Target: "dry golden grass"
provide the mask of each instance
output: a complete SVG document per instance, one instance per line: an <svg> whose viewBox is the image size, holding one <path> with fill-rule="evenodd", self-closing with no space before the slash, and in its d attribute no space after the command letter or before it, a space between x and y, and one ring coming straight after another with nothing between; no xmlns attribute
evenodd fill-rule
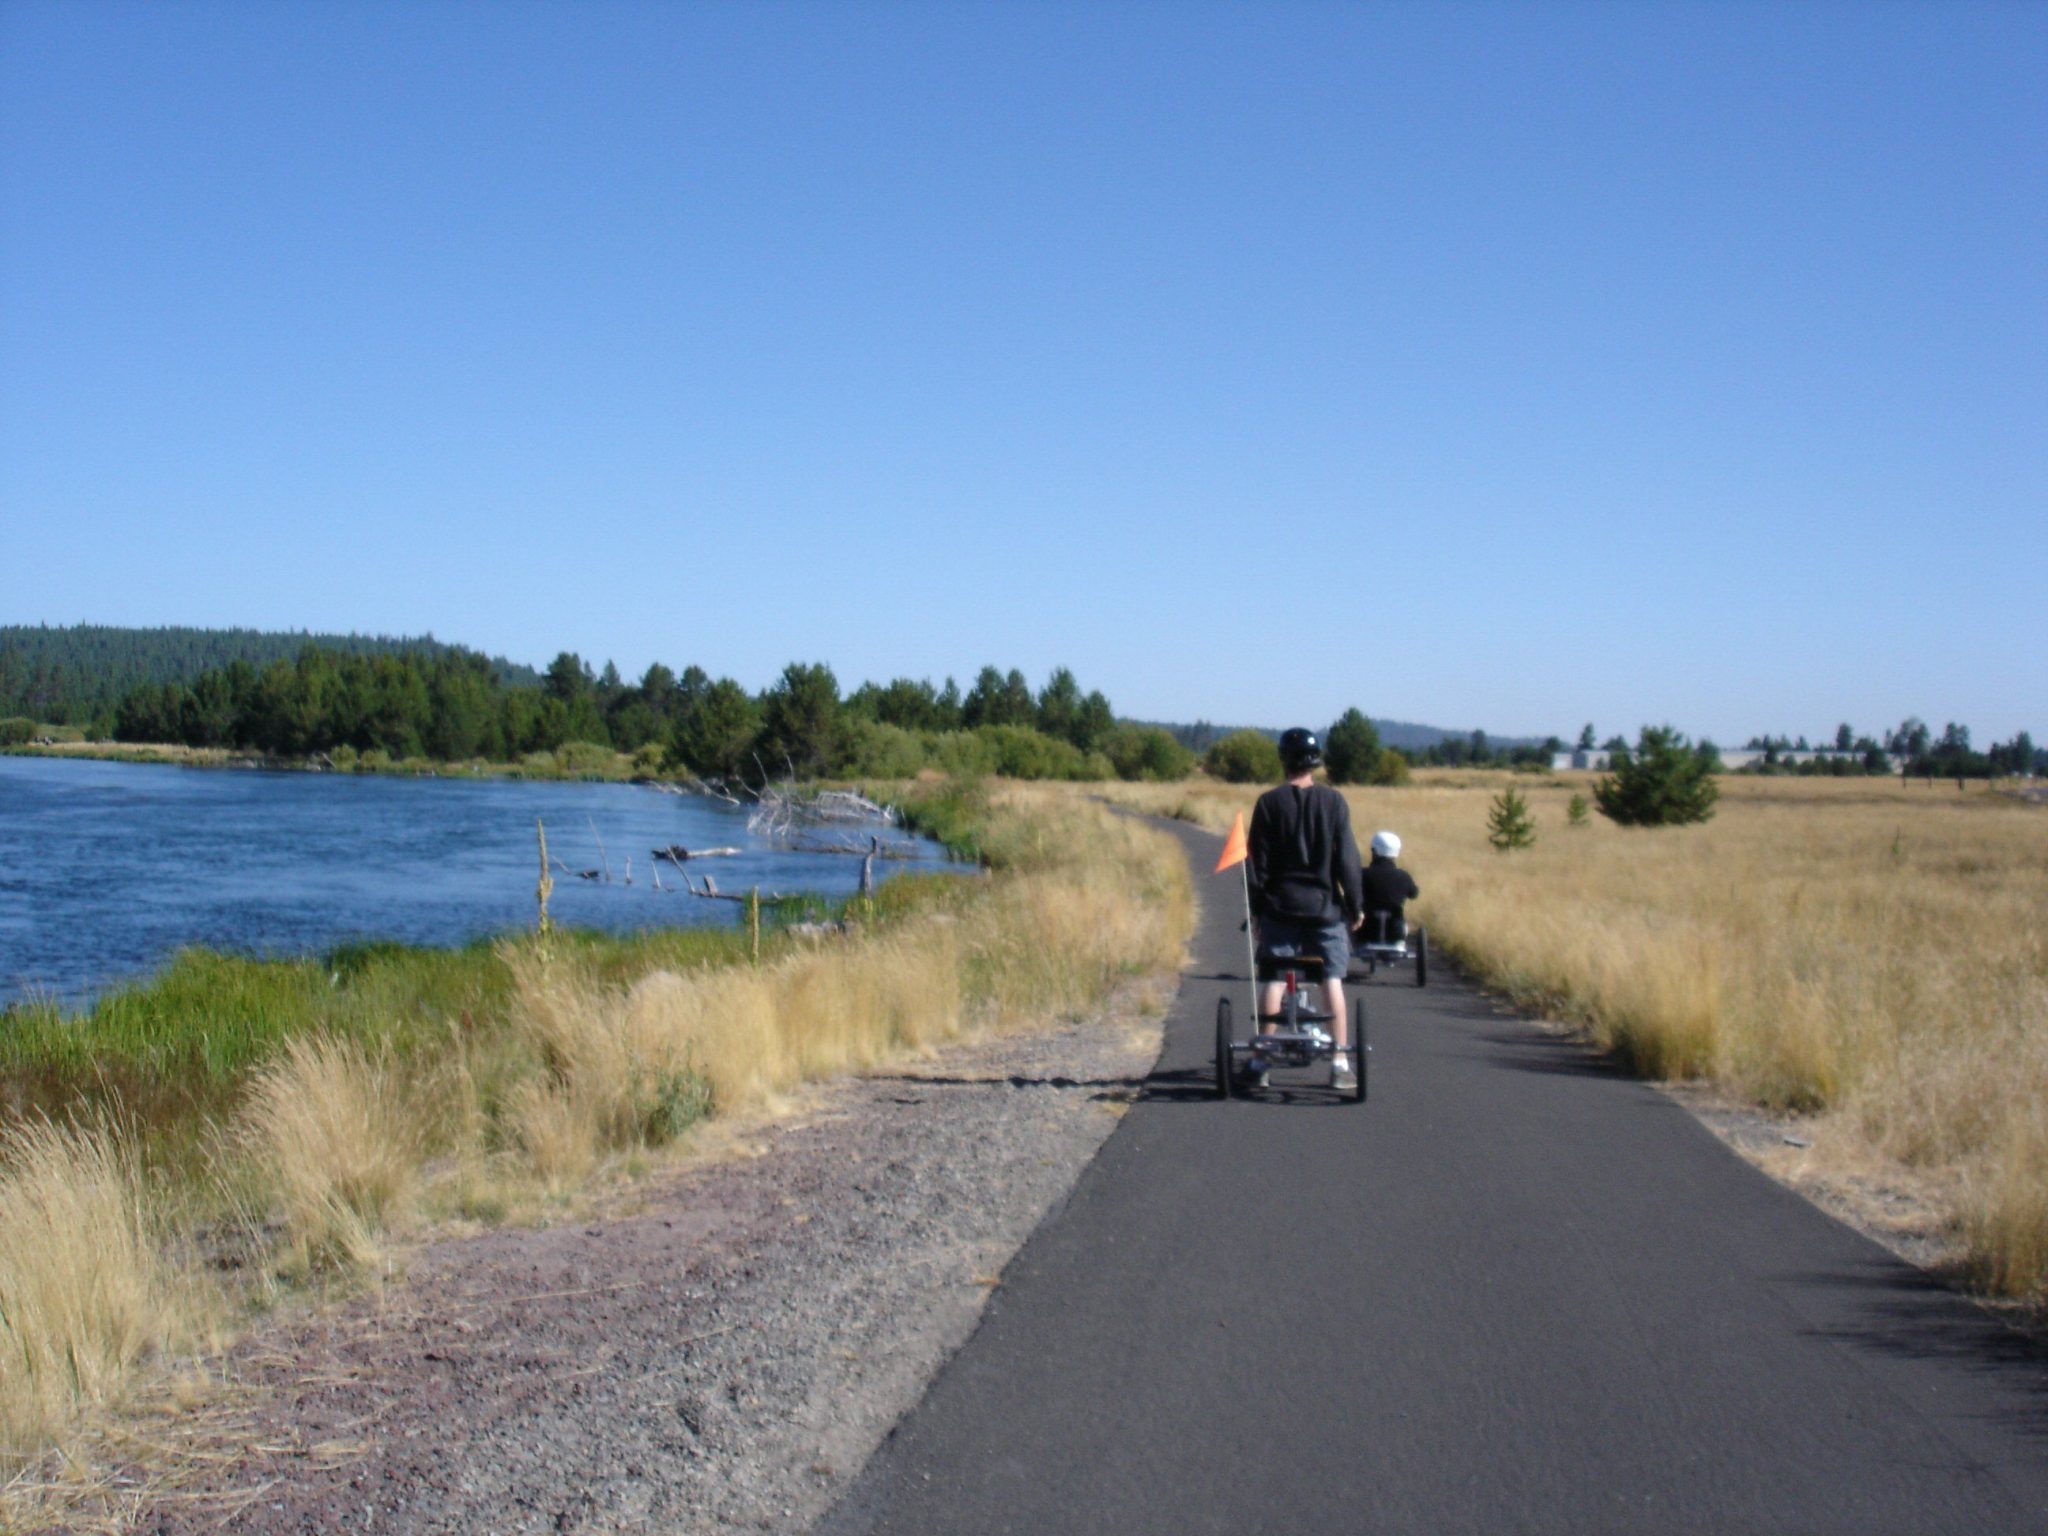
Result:
<svg viewBox="0 0 2048 1536"><path fill-rule="evenodd" d="M0 1475L18 1470L27 1451L60 1434L82 1408L118 1399L136 1362L166 1342L180 1327L180 1289L161 1251L139 1171L125 1137L106 1125L78 1129L35 1121L0 1132Z"/></svg>
<svg viewBox="0 0 2048 1536"><path fill-rule="evenodd" d="M1890 781L1725 777L1719 814L1703 827L1628 830L1594 816L1580 829L1566 823L1569 796L1589 792L1591 776L1424 771L1410 787L1348 791L1361 839L1380 826L1397 830L1424 894L1413 912L1473 972L1527 1004L1575 1021L1649 1075L1717 1078L1772 1109L1832 1111L1829 1123L1894 1160L1940 1173L1964 1194L1954 1216L1984 1280L2004 1294L2040 1294L2048 1283L2048 829L2048 811L1993 792ZM1125 789L1117 798L1221 830L1256 789L1200 783ZM1540 832L1533 849L1501 855L1485 843L1489 795L1511 781L1527 794Z"/></svg>
<svg viewBox="0 0 2048 1536"><path fill-rule="evenodd" d="M418 1108L407 1099L402 1076L351 1041L311 1037L290 1042L278 1061L255 1078L238 1132L258 1176L268 1178L292 1246L291 1267L301 1269L329 1262L368 1266L382 1255L378 1235L401 1209L416 1180L423 1138Z"/></svg>

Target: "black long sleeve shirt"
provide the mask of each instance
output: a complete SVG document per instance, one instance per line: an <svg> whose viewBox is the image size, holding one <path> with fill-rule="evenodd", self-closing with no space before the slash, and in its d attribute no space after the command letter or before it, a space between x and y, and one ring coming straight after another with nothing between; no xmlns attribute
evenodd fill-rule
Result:
<svg viewBox="0 0 2048 1536"><path fill-rule="evenodd" d="M1367 912L1389 911L1398 915L1402 913L1405 902L1419 896L1419 890L1412 876L1392 860L1375 855L1364 873L1364 881Z"/></svg>
<svg viewBox="0 0 2048 1536"><path fill-rule="evenodd" d="M1303 921L1349 920L1364 911L1359 852L1352 831L1348 805L1338 792L1323 785L1281 785L1262 794L1254 809L1248 831L1248 878L1254 915L1272 917Z"/></svg>

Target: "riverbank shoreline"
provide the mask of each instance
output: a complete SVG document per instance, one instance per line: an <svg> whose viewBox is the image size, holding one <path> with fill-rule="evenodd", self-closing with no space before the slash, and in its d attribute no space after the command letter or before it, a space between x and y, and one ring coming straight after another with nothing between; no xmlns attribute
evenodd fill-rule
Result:
<svg viewBox="0 0 2048 1536"><path fill-rule="evenodd" d="M287 773L330 773L397 777L624 783L682 786L692 782L688 776L652 771L641 758L582 743L508 762L485 760L392 759L378 752L277 756L225 748L200 748L171 743L140 743L43 741L0 747L0 756Z"/></svg>

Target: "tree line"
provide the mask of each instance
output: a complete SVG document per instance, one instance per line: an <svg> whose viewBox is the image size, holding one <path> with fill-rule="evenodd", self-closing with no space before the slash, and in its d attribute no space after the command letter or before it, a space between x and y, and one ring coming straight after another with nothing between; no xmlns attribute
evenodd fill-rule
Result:
<svg viewBox="0 0 2048 1536"><path fill-rule="evenodd" d="M354 655L313 644L262 668L239 660L184 682L134 687L114 711L112 735L119 741L177 743L299 757L343 751L405 759L513 761L579 744L633 754L649 772L671 769L727 780L848 775L911 776L927 768L1031 778L1181 778L1195 761L1165 730L1122 724L1100 690L1084 692L1071 671L1060 667L1034 692L1021 671L984 667L964 693L951 677L936 688L928 679L899 678L843 694L829 665L793 662L762 692L690 665L679 674L659 662L628 683L609 662L599 673L575 653L558 654L533 687L510 686L490 659L455 647Z"/></svg>
<svg viewBox="0 0 2048 1536"><path fill-rule="evenodd" d="M0 717L17 717L44 724L77 726L101 737L112 734L115 713L127 696L144 685L189 684L204 673L240 661L259 668L293 657L310 644L335 652L369 655L404 652L437 653L455 649L431 637L400 637L276 632L241 628L0 625ZM495 656L490 666L505 683L532 685L538 677L532 669Z"/></svg>
<svg viewBox="0 0 2048 1536"><path fill-rule="evenodd" d="M1346 709L1323 736L1324 773L1331 784L1392 785L1408 781L1410 761L1401 751L1382 745L1377 728L1364 712L1354 707ZM1201 756L1202 767L1210 776L1237 783L1271 783L1282 777L1283 767L1274 734L1253 729L1238 729L1214 741Z"/></svg>
<svg viewBox="0 0 2048 1536"><path fill-rule="evenodd" d="M1892 773L1895 765L1908 776L1963 779L2048 774L2048 749L2036 747L2027 731L2019 731L2010 742L1995 743L1981 752L1973 748L1969 726L1949 721L1938 735L1919 717L1909 717L1897 727L1878 736L1860 734L1846 721L1838 726L1831 743L1810 746L1807 737L1753 736L1747 748L1766 754L1753 771L1835 776ZM1805 761L1793 761L1790 754L1817 752L1825 755Z"/></svg>

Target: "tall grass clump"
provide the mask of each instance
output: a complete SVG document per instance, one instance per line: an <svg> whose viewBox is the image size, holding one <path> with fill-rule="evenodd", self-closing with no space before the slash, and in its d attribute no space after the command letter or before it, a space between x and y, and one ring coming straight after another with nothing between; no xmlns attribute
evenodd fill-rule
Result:
<svg viewBox="0 0 2048 1536"><path fill-rule="evenodd" d="M17 1469L61 1433L82 1409L118 1398L135 1363L170 1340L177 1319L176 1292L130 1140L107 1121L66 1127L39 1117L0 1130L0 1474Z"/></svg>
<svg viewBox="0 0 2048 1536"><path fill-rule="evenodd" d="M279 1059L255 1076L240 1122L241 1143L280 1207L294 1267L336 1262L357 1266L373 1263L380 1253L379 1236L401 1209L417 1175L423 1138L416 1109L388 1060L374 1057L355 1041L316 1036L289 1041Z"/></svg>

